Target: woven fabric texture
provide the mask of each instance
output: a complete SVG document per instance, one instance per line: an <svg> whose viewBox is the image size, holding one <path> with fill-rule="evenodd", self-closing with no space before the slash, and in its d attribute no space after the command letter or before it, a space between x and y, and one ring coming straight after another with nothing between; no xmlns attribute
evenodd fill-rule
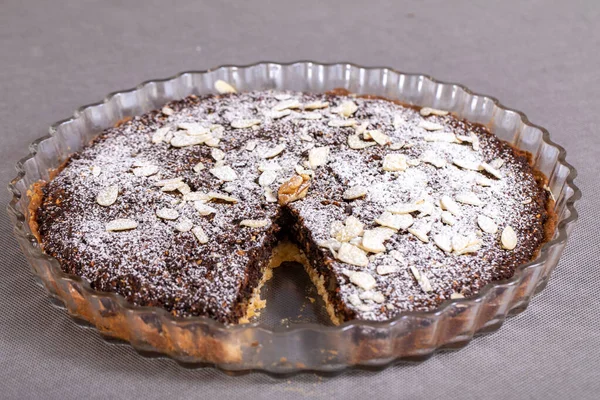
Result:
<svg viewBox="0 0 600 400"><path fill-rule="evenodd" d="M576 182L584 192L578 208L582 217L546 290L536 297L525 312L507 321L497 333L477 338L461 351L438 354L419 365L400 365L380 372L352 371L330 378L306 374L280 380L258 373L232 377L210 368L187 371L168 359L144 359L127 346L107 344L94 330L79 327L62 311L52 307L44 291L35 284L28 265L17 246L5 212L0 213L0 398L15 399L137 398L152 399L199 398L256 399L276 396L281 399L311 398L504 399L597 399L600 392L600 306L598 292L600 251L598 221L600 207L599 116L600 10L597 0L558 2L540 0L472 2L467 0L328 2L315 0L293 1L165 1L123 2L114 0L58 1L3 0L0 5L0 182L7 183L14 175L14 163L27 153L27 144L44 134L52 122L70 115L77 106L96 101L109 92L188 69L203 69L223 64L245 64L263 60L286 61L309 59L392 66L403 71L426 73L443 80L459 82L476 91L496 96L505 104L525 112L533 122L548 128L553 139L568 150L568 160L580 171ZM0 203L4 210L10 196L2 189Z"/></svg>

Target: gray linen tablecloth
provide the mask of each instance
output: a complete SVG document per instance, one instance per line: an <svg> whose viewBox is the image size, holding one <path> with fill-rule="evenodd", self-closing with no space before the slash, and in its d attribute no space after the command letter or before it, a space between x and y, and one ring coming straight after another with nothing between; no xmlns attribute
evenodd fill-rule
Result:
<svg viewBox="0 0 600 400"><path fill-rule="evenodd" d="M185 370L171 360L142 358L129 347L108 344L94 331L78 327L64 312L51 306L43 290L35 285L28 266L15 241L5 213L0 214L0 398L146 398L151 399L198 398L256 399L266 397L292 398L553 399L600 399L600 305L598 284L600 280L598 216L600 209L599 149L600 81L600 4L597 0L564 2L536 0L508 1L339 1L136 1L18 1L2 0L0 4L0 180L6 184L14 175L14 163L27 152L27 144L46 133L49 124L70 115L77 106L96 101L111 91L130 87L146 79L165 77L185 69L203 69L226 63L243 64L264 60L287 61L310 59L329 62L346 60L366 65L388 65L404 71L428 73L439 79L460 82L474 90L496 96L507 105L524 111L532 121L549 129L554 140L567 148L569 161L580 171L576 182L585 194L579 205L580 221L548 286L520 316L509 319L499 332L476 339L462 351L439 354L419 365L398 366L379 372L351 371L337 377L324 378L309 374L281 380L256 373L233 378L213 369ZM1 209L6 207L8 193L0 190Z"/></svg>

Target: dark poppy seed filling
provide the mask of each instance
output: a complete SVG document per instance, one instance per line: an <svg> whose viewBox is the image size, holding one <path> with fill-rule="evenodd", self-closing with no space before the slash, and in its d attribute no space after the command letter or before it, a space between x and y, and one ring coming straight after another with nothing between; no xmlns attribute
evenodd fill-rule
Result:
<svg viewBox="0 0 600 400"><path fill-rule="evenodd" d="M475 295L487 282L511 277L516 267L533 259L548 236L550 198L541 175L533 170L526 157L481 126L463 121L439 110L409 108L383 99L357 97L342 93L318 94L264 91L187 97L107 130L82 151L73 156L55 178L43 186L43 200L36 214L43 251L58 259L64 271L86 278L95 290L117 292L133 304L162 307L177 316L206 316L231 324L245 319L253 293L260 284L274 247L285 236L305 252L313 279L321 278L334 317L341 321L355 319L386 320L406 310L432 310L447 298Z"/></svg>

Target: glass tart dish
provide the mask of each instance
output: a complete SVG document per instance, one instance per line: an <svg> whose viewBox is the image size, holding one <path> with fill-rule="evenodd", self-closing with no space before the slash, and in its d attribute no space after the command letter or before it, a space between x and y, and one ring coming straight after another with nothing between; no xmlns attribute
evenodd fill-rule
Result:
<svg viewBox="0 0 600 400"><path fill-rule="evenodd" d="M287 373L309 370L325 372L339 371L353 366L378 367L389 365L399 360L421 360L430 356L438 349L465 346L475 334L491 331L499 328L507 316L524 310L534 294L543 289L556 265L577 218L575 203L580 197L580 192L573 183L576 172L565 160L565 150L550 141L547 131L530 123L523 113L505 108L494 98L476 94L457 84L439 82L425 75L401 73L389 68L366 68L349 64L321 64L313 62L299 62L287 64L278 64L265 62L247 66L225 66L206 71L181 73L171 78L146 82L133 89L111 94L102 102L80 108L72 118L53 124L48 136L39 139L30 146L30 154L17 164L18 175L9 185L13 198L8 208L19 243L40 283L45 287L57 304L65 307L71 316L98 329L105 337L129 342L139 353L165 355L187 365L214 365L223 370L232 371L260 370L272 373ZM278 103L265 113L267 121L283 118L295 112L291 110L300 107L285 91L306 93L302 99L302 111L305 107L310 111L297 119L320 119L324 116L312 110L328 107L322 97L315 99L312 94L330 93L327 96L346 96L350 92L356 101L344 101L331 110L335 117L327 111L328 126L337 129L356 129L356 136L353 143L348 137L348 144L353 150L376 146L369 150L373 155L367 165L374 165L382 160L384 171L397 174L392 176L398 181L409 165L416 167L421 161L443 169L439 158L423 156L416 160L396 155L380 155L381 147L399 151L405 144L392 144L389 137L378 130L367 130L349 124L357 122L348 118L358 109L355 102L364 108L355 114L357 119L378 115L394 102L409 106L402 109L409 111L399 117L398 128L394 117L394 128L402 129L405 119L415 114L427 117L433 113L433 119L420 122L419 128L424 129L426 142L447 141L449 135L428 133L443 130L440 119L450 111L453 121L459 121L455 128L480 126L493 134L495 142L473 133L468 136L451 133L450 143L466 144L474 150L479 151L479 136L489 151L495 148L488 143L500 143L497 138L509 143L519 154L527 154L532 168L546 177L544 195L543 204L549 204L551 209L547 210L552 217L552 231L547 233L547 240L534 259L511 270L510 274L496 275L484 286L484 282L472 292L454 293L450 290L437 297L435 306L414 307L411 303L401 312L391 312L397 305L389 303L381 305L385 296L380 292L371 292L377 283L370 274L351 266L365 267L371 262L375 263L380 252L386 252L383 242L377 235L384 231L393 233L410 227L414 219L406 214L419 211L421 217L431 215L435 199L426 197L406 207L404 203L386 209L386 219L383 214L375 221L382 227L362 231L351 238L339 239L340 232L354 231L355 220L346 219L346 225L338 223L336 230L331 229L331 236L338 240L326 241L332 254L352 268L340 270L340 274L349 277L349 289L340 285L331 296L327 306L331 319L337 326L312 322L293 322L284 326L275 326L265 323L265 318L247 320L262 303L258 297L261 284L270 277L271 269L267 267L263 276L250 276L255 285L245 292L247 296L256 294L256 298L245 303L243 313L241 310L206 306L205 314L212 312L213 318L199 315L194 304L181 308L173 306L154 307L162 303L152 298L148 301L142 298L144 306L136 305L117 293L94 290L86 279L64 272L72 256L74 260L84 255L68 247L66 253L52 253L62 258L62 269L59 260L44 253L40 245L40 233L55 220L54 215L59 215L61 220L65 218L59 201L55 205L50 201L50 211L45 219L36 217L36 211L45 205L44 200L65 200L60 187L55 198L47 194L45 199L38 195L41 183L50 181L60 172L71 156L81 151L102 134L101 140L105 138L105 130L117 126L131 127L135 131L135 122L130 122L130 117L142 115L158 109L152 118L161 113L158 119L164 121L169 119L178 126L172 134L171 127L161 128L152 137L152 143L161 143L167 134L171 136L164 148L177 148L202 144L206 144L212 158L210 172L217 177L224 190L232 195L208 193L208 200L199 192L190 192L189 186L182 188L180 181L174 182L172 178L152 183L162 188L156 193L169 191L166 186L177 184L177 188L183 196L183 201L173 200L173 208L165 207L152 211L152 225L157 217L165 229L184 212L184 208L175 208L176 203L185 206L185 196L194 201L194 206L203 216L216 214L213 208L204 202L217 199L219 203L237 203L235 188L226 189L226 183L236 179L236 173L222 161L227 155L217 148L219 140L211 133L213 129L224 129L218 125L204 127L189 122L175 121L170 117L175 112L172 108L189 105L184 101L196 102L199 96L229 92L236 88L240 95L233 95L222 101L241 101L233 104L235 110L249 105L238 99L256 96L256 102L265 101L260 91L276 90ZM310 228L312 208L303 211L301 204L310 204L312 194L305 199L307 189L313 181L315 193L327 178L322 175L319 182L319 167L325 164L329 155L329 147L309 147L305 169L298 164L295 176L280 186L275 201L300 215L300 220ZM284 243L275 248L276 223L272 222L273 226L262 237L260 233L240 237L253 241L265 237L264 251L248 257L266 265L272 249L271 266L276 267L281 260L307 262L304 258ZM475 252L482 248L485 239L468 238L456 234L450 238L441 234L431 237L436 245L446 252L458 255ZM484 163L474 166L465 159L453 158L453 171L483 171L491 176L477 184L490 187L490 178L500 178L499 166ZM231 129L238 129L235 134L243 139L254 130L259 131L260 121L251 119L240 111L231 118ZM173 228L193 238L191 231L200 243L206 244L209 239L202 228L197 230L199 221L193 229L191 220L182 218ZM411 282L416 279L417 291L432 292L431 285L426 276L414 267L414 255L410 270L413 275L406 275ZM117 218L105 226L107 232L137 229L137 222L129 219ZM135 161L131 170L131 176L146 178L156 173L157 166ZM327 303L327 290L331 282L323 283L323 276L307 267L308 274L320 293ZM476 218L482 231L495 234L500 238L497 225L488 217L472 214L470 218ZM439 205L448 215L444 224L453 225L451 214L458 215L461 211L451 198L444 203L443 195ZM111 190L101 192L96 199L100 206L111 206L120 193L113 185ZM474 192L456 195L456 199L463 207L481 206L482 202ZM271 226L266 219L244 219L238 223L249 231ZM516 236L512 228L502 230L502 248L511 250L515 248ZM420 242L428 242L428 231L417 227L416 222L410 233L414 246L418 246ZM366 185L353 187L344 192L344 199L354 201L364 196L367 191ZM349 171L336 172L352 174L356 166L349 162L356 155L351 150L349 154L338 152L334 157L346 157L337 168L343 170L347 164ZM265 166L258 180L260 187L267 186L275 181L277 174ZM270 160L280 155L285 147L283 142L273 148L261 149L259 144L258 152L266 152L262 157ZM369 209L359 200L354 203L354 212L351 206L340 207L340 215L348 214L352 216L358 208L369 214ZM319 231L296 227L301 224L295 221L293 233L301 237L319 236ZM246 150L252 151L257 147L255 143L237 155L232 166L243 168ZM85 244L93 247L103 242L103 236L93 234L85 237ZM385 197L391 188L390 184L382 190L369 187L369 197ZM336 263L326 258L315 258L313 254L322 253L316 248L305 247L305 253L322 263ZM389 265L382 265L376 269L381 276L391 273ZM336 292L341 297L353 304L347 307L336 303ZM233 259L223 258L227 264L222 270L232 270ZM522 204L536 203L537 197L531 196ZM328 206L329 202L319 200L314 207ZM217 282L210 271L207 285ZM102 279L98 278L93 284L104 288ZM135 187L126 186L126 193L135 193ZM127 247L127 235L123 235L121 244ZM293 144L288 143L288 152L293 155ZM348 296L345 291L356 291L357 287L362 290ZM257 109L259 103L251 103L251 110ZM241 250L237 259L241 259L247 255ZM403 184L406 188L414 183L410 180ZM359 136L359 129L363 130L364 142ZM81 175L82 170L74 170L75 176ZM319 131L319 135L329 136L326 131ZM295 205L286 205L296 200L302 200ZM401 228L406 219L410 219L409 224ZM84 234L90 225L81 227ZM262 209L269 209L269 204L263 204ZM224 289L222 293L229 296L230 292ZM198 167L198 175L205 166ZM335 172L335 166L326 167ZM244 94L255 91L258 95ZM393 297L388 289L386 296ZM97 232L106 231L92 227ZM392 114L385 114L390 121ZM241 200L248 200L242 193ZM415 187L422 183L414 181ZM413 209L414 204L422 205ZM248 322L241 325L235 322ZM210 99L208 107L212 110ZM340 99L331 97L336 102ZM486 252L490 258L493 254ZM185 133L176 130L183 129Z"/></svg>

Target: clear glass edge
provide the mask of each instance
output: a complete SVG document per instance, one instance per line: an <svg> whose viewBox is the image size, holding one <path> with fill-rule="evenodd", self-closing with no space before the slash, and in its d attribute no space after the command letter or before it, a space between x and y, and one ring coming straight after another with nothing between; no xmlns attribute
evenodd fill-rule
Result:
<svg viewBox="0 0 600 400"><path fill-rule="evenodd" d="M49 135L39 138L30 145L30 154L16 163L17 177L10 182L9 187L13 197L8 206L8 211L14 226L15 233L24 251L34 258L48 262L55 279L76 283L90 295L99 298L108 298L116 302L124 311L143 314L150 313L183 327L198 324L207 325L212 330L226 332L256 329L267 335L290 336L304 330L320 332L338 332L359 327L375 329L391 329L402 321L412 318L436 318L441 317L456 304L472 305L483 302L494 289L500 286L508 286L517 285L522 282L528 270L542 267L554 248L565 244L568 234L578 217L575 204L581 197L581 192L574 183L577 172L566 160L566 151L560 146L551 141L546 129L530 122L524 113L504 106L494 97L475 93L460 84L439 81L427 75L403 73L387 67L364 67L349 63L339 63L323 64L312 61L301 61L288 63L261 62L243 66L226 65L203 71L185 71L168 78L146 81L133 88L111 93L102 101L79 107L72 117L57 122L51 126ZM473 298L448 300L435 310L424 312L406 312L389 321L349 321L337 327L330 327L311 323L297 324L283 329L270 329L256 322L243 325L225 325L207 317L179 318L174 317L162 309L153 307L142 307L133 305L117 294L97 292L91 288L87 282L77 276L67 274L62 271L55 259L42 253L35 238L25 230L25 215L16 207L22 195L17 185L26 176L25 163L36 156L39 145L47 140L52 140L59 127L78 119L89 109L109 104L115 97L145 89L149 85L175 81L186 75L200 75L219 70L226 71L228 75L250 68L263 65L283 67L304 64L310 68L319 67L323 68L332 67L378 71L385 74L390 73L406 77L415 77L436 85L448 85L460 89L473 98L478 97L492 102L497 109L517 113L522 124L541 132L542 142L558 150L557 163L568 169L569 173L564 185L573 191L564 204L568 216L558 221L556 236L543 247L538 258L519 267L511 279L501 281L491 282ZM265 371L276 372L280 371L284 372L317 369L321 368L295 366L291 368L264 368ZM227 370L227 364L218 366Z"/></svg>

